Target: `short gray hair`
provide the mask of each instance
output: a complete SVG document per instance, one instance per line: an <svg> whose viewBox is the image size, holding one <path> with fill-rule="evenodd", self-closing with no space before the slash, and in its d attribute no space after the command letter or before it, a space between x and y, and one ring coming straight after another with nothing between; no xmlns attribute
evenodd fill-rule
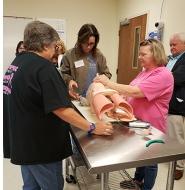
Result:
<svg viewBox="0 0 185 190"><path fill-rule="evenodd" d="M59 40L59 36L55 29L51 27L51 26L45 23L38 21L33 21L29 23L28 23L26 27L25 26L24 35L24 45L27 51L32 51L41 52L43 51L45 46L49 46L52 42L55 42Z"/></svg>
<svg viewBox="0 0 185 190"><path fill-rule="evenodd" d="M185 33L183 32L179 32L181 33L174 33L171 37L170 39L175 38L177 38L181 41L185 43Z"/></svg>

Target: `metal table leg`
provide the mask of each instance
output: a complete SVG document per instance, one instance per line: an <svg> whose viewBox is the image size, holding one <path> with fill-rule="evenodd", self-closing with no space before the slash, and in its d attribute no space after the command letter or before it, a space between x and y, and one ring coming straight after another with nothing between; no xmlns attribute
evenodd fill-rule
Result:
<svg viewBox="0 0 185 190"><path fill-rule="evenodd" d="M101 190L108 190L109 189L108 185L109 177L109 173L101 173Z"/></svg>
<svg viewBox="0 0 185 190"><path fill-rule="evenodd" d="M68 177L69 175L69 169L70 163L69 162L69 158L66 158L63 163L64 163L64 169L65 167L64 172L65 179L67 175Z"/></svg>
<svg viewBox="0 0 185 190"><path fill-rule="evenodd" d="M174 184L174 174L176 166L176 161L173 161L169 163L168 174L167 179L166 190L173 190Z"/></svg>
<svg viewBox="0 0 185 190"><path fill-rule="evenodd" d="M65 180L66 176L67 170L66 172L67 166L65 158L62 162L62 173Z"/></svg>

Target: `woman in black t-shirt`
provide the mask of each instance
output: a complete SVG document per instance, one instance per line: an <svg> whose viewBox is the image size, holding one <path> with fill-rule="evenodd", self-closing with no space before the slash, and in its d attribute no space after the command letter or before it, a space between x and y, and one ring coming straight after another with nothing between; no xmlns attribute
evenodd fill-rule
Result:
<svg viewBox="0 0 185 190"><path fill-rule="evenodd" d="M94 124L90 123L78 114L72 107L66 87L62 78L52 62L52 58L55 52L56 43L59 39L57 32L50 26L39 21L33 21L26 26L24 33L24 44L26 52L15 58L5 74L3 82L3 108L4 158L10 158L12 163L20 165L24 184L22 189L42 189L63 190L63 178L61 175L62 160L72 154L69 132L69 123L85 131L99 135L111 135L113 132L112 126L101 122Z"/></svg>

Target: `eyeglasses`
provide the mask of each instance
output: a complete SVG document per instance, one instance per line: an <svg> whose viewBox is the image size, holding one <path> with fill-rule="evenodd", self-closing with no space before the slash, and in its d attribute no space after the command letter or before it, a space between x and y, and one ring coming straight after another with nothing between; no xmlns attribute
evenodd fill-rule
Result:
<svg viewBox="0 0 185 190"><path fill-rule="evenodd" d="M25 48L24 47L20 47L19 50L25 50Z"/></svg>

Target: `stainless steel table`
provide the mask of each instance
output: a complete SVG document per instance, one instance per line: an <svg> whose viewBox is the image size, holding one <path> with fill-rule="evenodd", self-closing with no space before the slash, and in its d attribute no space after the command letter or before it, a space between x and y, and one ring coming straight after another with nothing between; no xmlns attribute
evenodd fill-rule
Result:
<svg viewBox="0 0 185 190"><path fill-rule="evenodd" d="M108 189L108 176L109 172L113 171L117 171L123 169L133 168L158 163L170 162L167 181L166 190L173 190L174 180L174 173L176 160L185 159L185 145L179 143L175 140L171 139L164 135L158 130L152 127L152 135L145 137L139 135L137 130L130 129L126 126L114 125L114 134L111 136L99 136L97 135L87 136L87 133L77 128L72 128L72 135L75 142L83 158L89 173L94 174L101 173L101 190ZM146 142L151 139L163 139L165 142L165 144L160 144L158 143L152 144L148 147L146 147ZM84 108L86 113L87 114L92 115L87 109L80 106L76 103L73 102L79 111L84 115ZM86 116L86 118L92 121L91 117Z"/></svg>

